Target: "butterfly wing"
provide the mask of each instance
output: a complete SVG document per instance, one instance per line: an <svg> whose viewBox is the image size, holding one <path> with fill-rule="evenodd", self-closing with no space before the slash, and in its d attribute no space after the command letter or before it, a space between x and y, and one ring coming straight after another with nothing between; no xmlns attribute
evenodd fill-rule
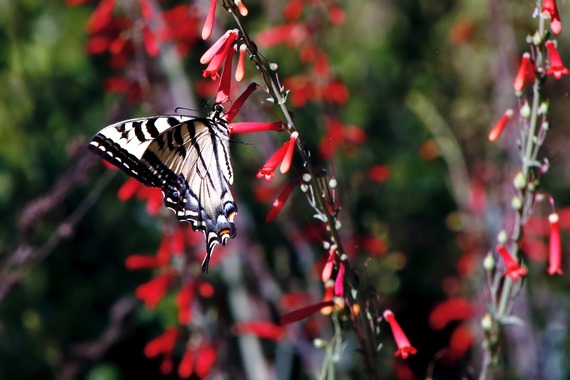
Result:
<svg viewBox="0 0 570 380"><path fill-rule="evenodd" d="M98 154L147 186L160 187L163 192L165 205L174 211L180 221L190 221L194 229L203 231L206 237L207 253L201 269L206 272L213 248L219 243L225 245L229 237L235 237L235 226L233 220L237 210L229 188L233 181L233 174L229 154L229 134L225 120L220 119L216 122L209 118L195 118L176 116L127 120L110 126L95 135L90 144L90 148Z"/></svg>
<svg viewBox="0 0 570 380"><path fill-rule="evenodd" d="M213 247L220 243L225 245L228 239L234 237L236 229L233 220L237 211L229 186L233 183L233 175L229 154L229 134L226 126L208 119L196 119L163 133L152 142L143 156L143 161L147 162L161 173L168 173L176 176L176 181L169 181L162 187L166 206L174 211L179 219L191 222L194 229L204 231L207 243L207 255L201 268L206 271Z"/></svg>
<svg viewBox="0 0 570 380"><path fill-rule="evenodd" d="M141 161L145 152L154 139L166 131L193 119L189 117L172 116L170 117L153 117L132 119L116 123L105 128L95 135L92 139L89 146L90 150L122 170L129 175L135 178L145 185L153 187L162 187L163 179L154 174L154 170L143 162Z"/></svg>

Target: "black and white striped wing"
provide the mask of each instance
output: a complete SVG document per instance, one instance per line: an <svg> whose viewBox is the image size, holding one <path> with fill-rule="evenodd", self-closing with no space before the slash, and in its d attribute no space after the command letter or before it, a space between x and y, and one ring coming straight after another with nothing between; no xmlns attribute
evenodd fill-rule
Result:
<svg viewBox="0 0 570 380"><path fill-rule="evenodd" d="M201 268L206 271L213 247L219 243L225 245L228 239L235 237L235 226L233 220L237 210L228 186L233 183L233 174L229 154L229 133L224 119L217 123L208 118L195 118L179 116L134 119L114 124L104 129L94 136L90 144L92 150L147 186L158 187L162 189L166 206L174 211L180 221L190 221L194 229L203 231L206 237L207 253Z"/></svg>

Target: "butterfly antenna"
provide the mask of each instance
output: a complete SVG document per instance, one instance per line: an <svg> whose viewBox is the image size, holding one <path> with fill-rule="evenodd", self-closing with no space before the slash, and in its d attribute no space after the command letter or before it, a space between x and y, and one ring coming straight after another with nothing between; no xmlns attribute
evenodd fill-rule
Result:
<svg viewBox="0 0 570 380"><path fill-rule="evenodd" d="M175 113L177 113L178 115L179 110L183 110L189 112L195 112L193 113L197 112L197 110L192 108L182 107L183 106L179 106L175 108Z"/></svg>

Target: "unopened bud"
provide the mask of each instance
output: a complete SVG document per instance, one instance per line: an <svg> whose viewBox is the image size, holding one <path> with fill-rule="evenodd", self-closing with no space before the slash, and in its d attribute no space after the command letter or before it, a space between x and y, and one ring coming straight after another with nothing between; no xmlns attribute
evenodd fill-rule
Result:
<svg viewBox="0 0 570 380"><path fill-rule="evenodd" d="M483 266L486 271L491 272L495 267L495 260L492 254L493 253L488 252L483 261Z"/></svg>
<svg viewBox="0 0 570 380"><path fill-rule="evenodd" d="M504 245L508 241L508 237L507 232L503 229L501 229L498 234L497 237L497 239L498 243Z"/></svg>
<svg viewBox="0 0 570 380"><path fill-rule="evenodd" d="M527 182L526 178L523 173L519 171L516 175L513 181L513 184L515 188L520 190L525 188L527 184Z"/></svg>
<svg viewBox="0 0 570 380"><path fill-rule="evenodd" d="M522 118L528 119L531 115L531 109L527 101L525 100L524 104L521 107L519 111L520 114Z"/></svg>
<svg viewBox="0 0 570 380"><path fill-rule="evenodd" d="M511 207L514 208L512 209L517 211L520 210L522 207L522 201L519 197L515 196L511 201Z"/></svg>
<svg viewBox="0 0 570 380"><path fill-rule="evenodd" d="M486 313L483 317L481 321L481 325L484 331L487 332L491 331L491 330L493 326L493 321L491 315L488 313Z"/></svg>

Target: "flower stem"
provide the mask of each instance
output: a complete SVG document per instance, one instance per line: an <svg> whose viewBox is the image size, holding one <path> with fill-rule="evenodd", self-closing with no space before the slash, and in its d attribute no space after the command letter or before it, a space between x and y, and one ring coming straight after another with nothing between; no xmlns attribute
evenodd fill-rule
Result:
<svg viewBox="0 0 570 380"><path fill-rule="evenodd" d="M365 312L365 308L374 303L377 299L369 299L364 291L359 291L359 281L344 250L337 224L337 218L333 211L327 206L325 194L329 193L328 181L321 181L319 171L312 165L309 154L305 147L300 136L296 143L296 148L304 164L304 168L310 179L305 183L312 188L317 212L325 217L325 222L331 244L336 246L336 251L346 268L345 280L349 291L345 293L350 305L360 305L364 311L355 316L357 327L363 330L357 336L364 354L365 362L370 378L379 378L377 364L377 347L380 346L377 333L373 329L377 320L369 320L370 314ZM248 34L241 21L235 5L232 1L224 0L224 6L232 15L241 33L243 42L247 47L251 59L260 73L269 93L280 108L288 126L287 130L290 134L296 131L292 116L286 105L286 98L280 88L280 84L274 75L271 75L267 63L262 60L255 44ZM335 337L340 341L340 330L335 329Z"/></svg>

